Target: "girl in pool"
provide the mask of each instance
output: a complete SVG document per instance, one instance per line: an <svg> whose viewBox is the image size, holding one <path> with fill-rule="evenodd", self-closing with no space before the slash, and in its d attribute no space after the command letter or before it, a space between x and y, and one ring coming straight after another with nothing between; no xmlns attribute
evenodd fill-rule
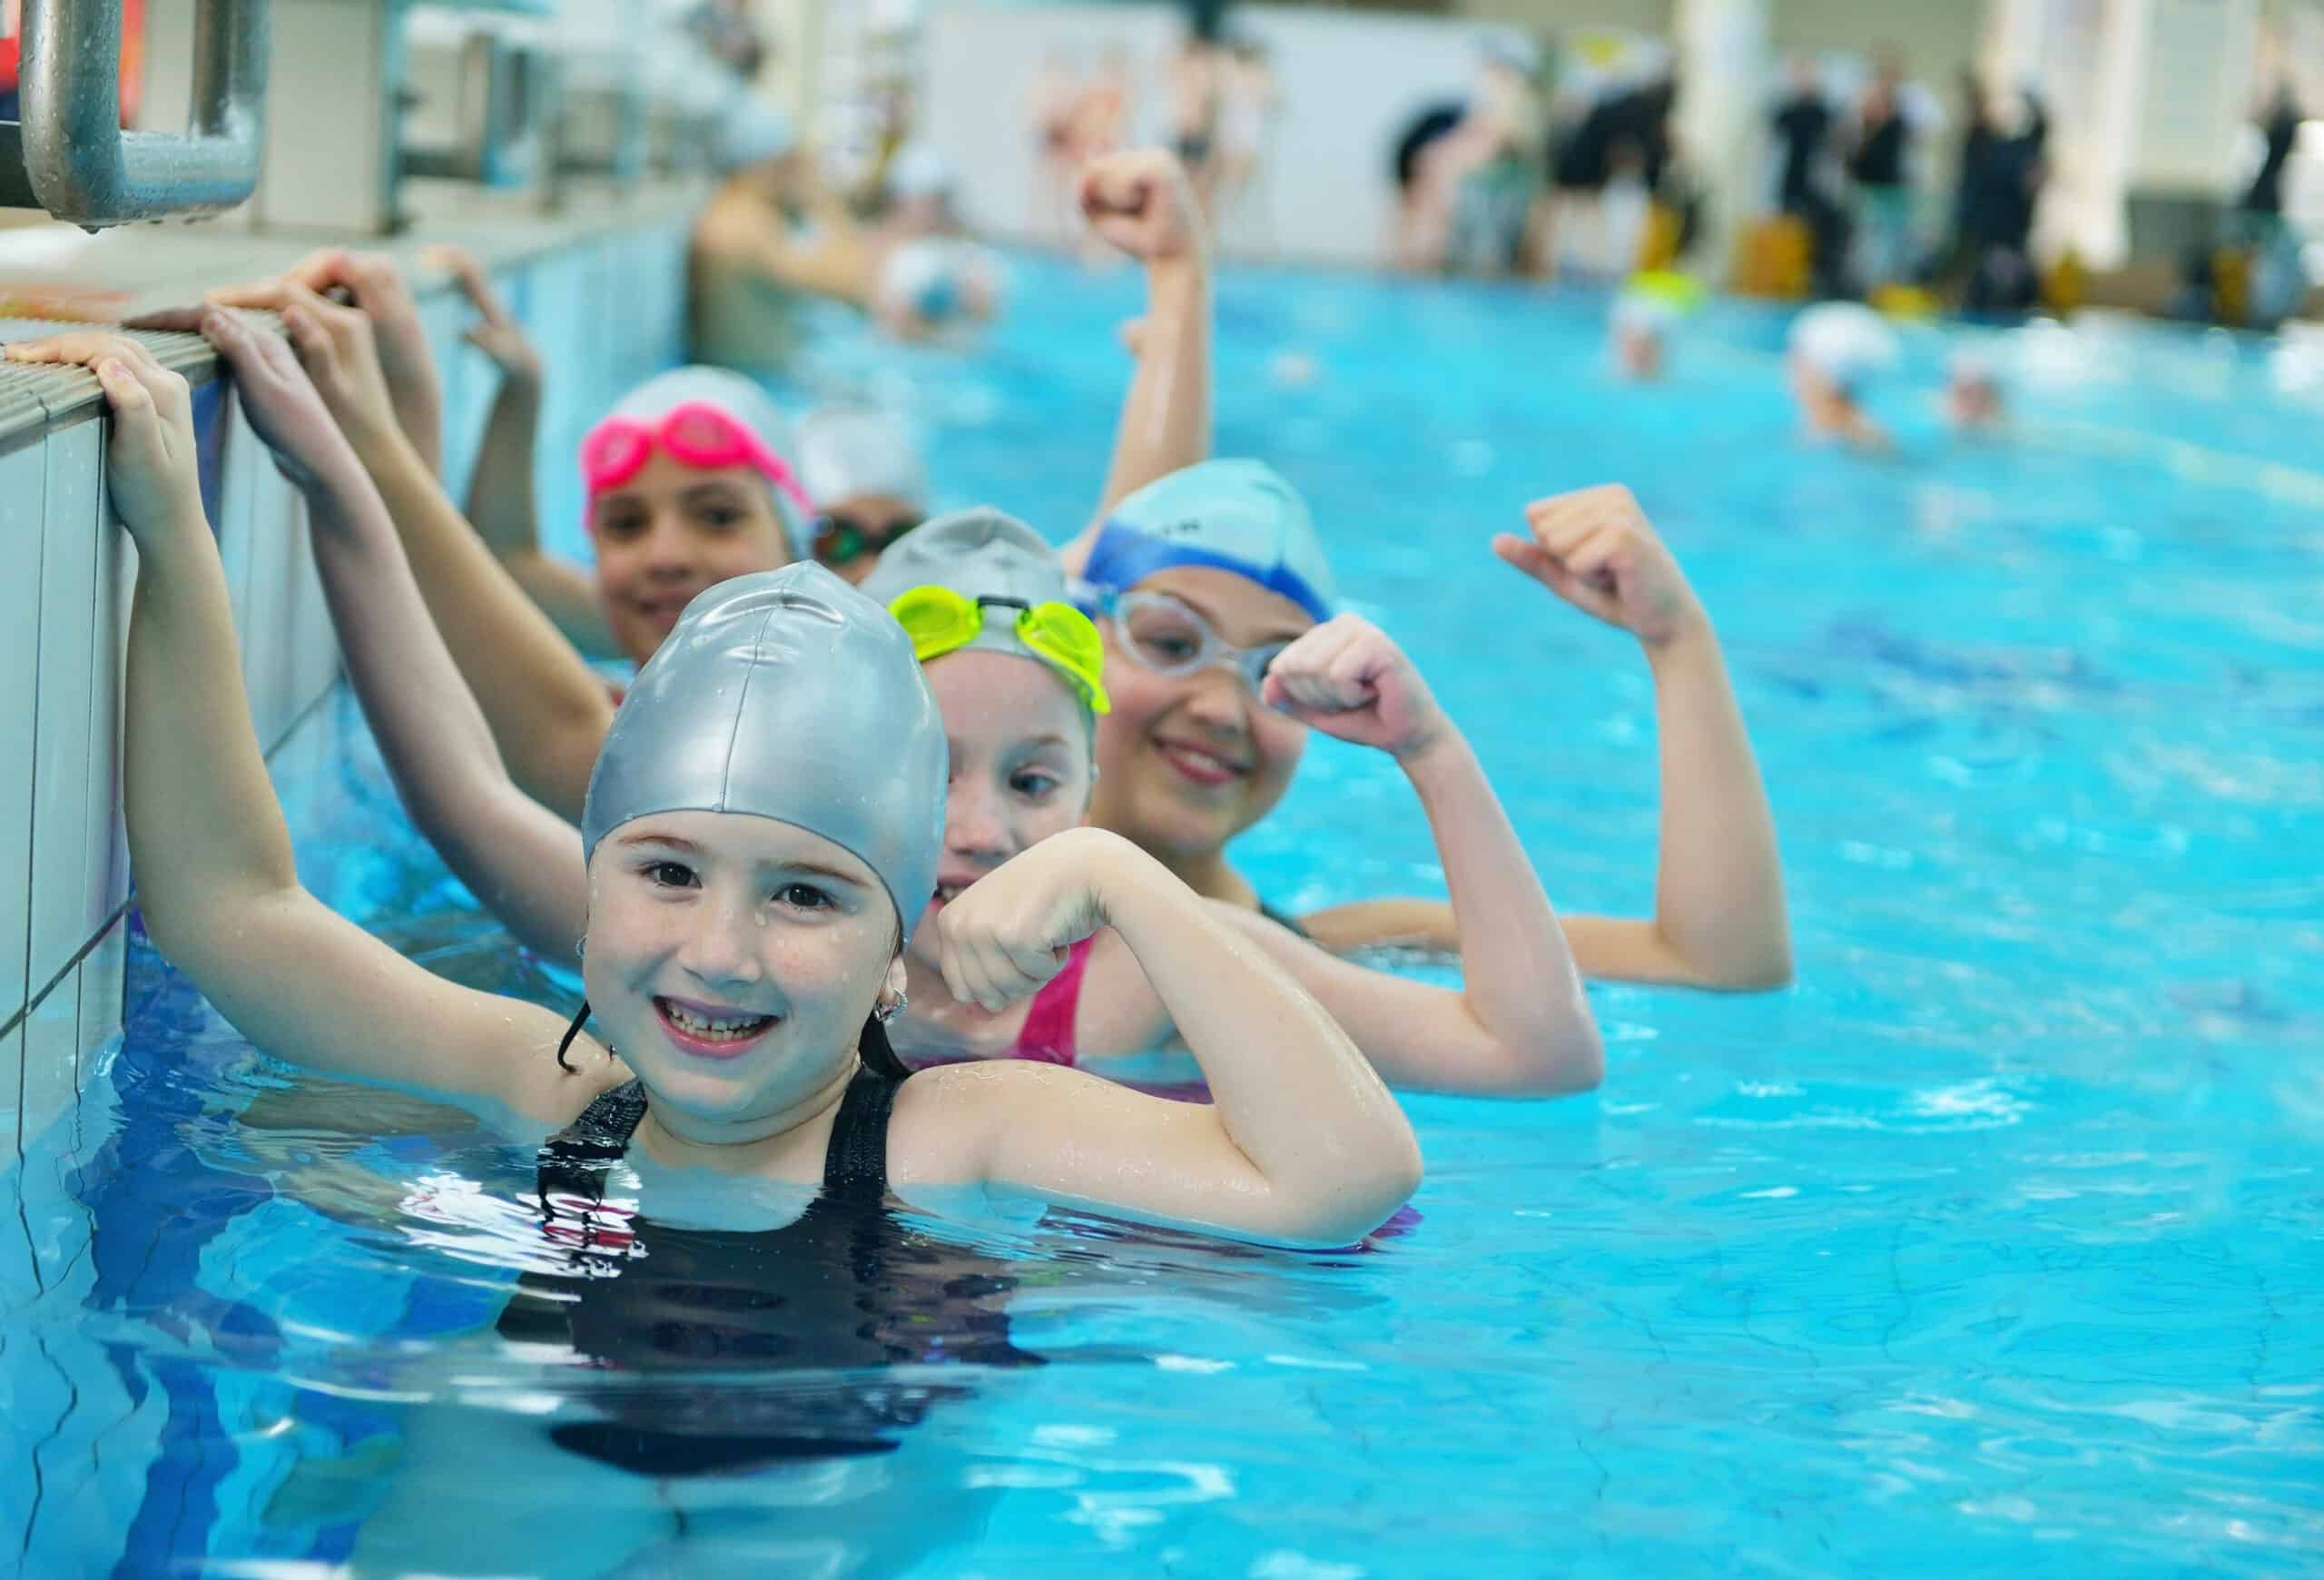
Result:
<svg viewBox="0 0 2324 1580"><path fill-rule="evenodd" d="M1305 745L1305 723L1274 707L1273 667L1335 613L1332 574L1304 501L1284 479L1255 460L1210 460L1136 492L1066 552L1105 633L1114 708L1100 723L1092 823L1132 838L1204 896L1277 917L1334 952L1393 943L1464 951L1470 943L1453 904L1421 900L1362 901L1294 919L1271 911L1226 857L1226 842L1263 819L1285 792ZM1790 953L1782 882L1768 805L1709 617L1627 489L1609 486L1538 501L1527 509L1528 536L1500 534L1494 553L1575 607L1638 637L1655 676L1662 746L1662 844L1655 916L1642 920L1565 916L1564 930L1583 974L1731 989L1770 988L1789 980ZM1434 826L1445 827L1455 794L1429 759L1400 756Z"/></svg>
<svg viewBox="0 0 2324 1580"><path fill-rule="evenodd" d="M1125 937L1108 930L1072 950L1062 971L1032 1001L1000 1011L950 991L931 923L966 892L1036 843L1079 827L1092 791L1096 716L1107 707L1101 641L1086 616L1070 607L1057 555L1027 526L980 509L931 522L893 550L864 588L906 624L939 699L951 764L942 855L904 962L913 1012L895 1027L899 1043L930 1058L1018 1057L1063 1064L1147 1052L1173 1036L1177 1020ZM1445 789L1436 807L1443 857L1456 900L1497 925L1472 930L1463 953L1468 987L1459 992L1342 963L1246 911L1215 906L1218 920L1251 938L1344 1024L1364 1029L1359 1044L1382 1074L1401 1085L1516 1094L1558 1094L1596 1085L1603 1054L1555 916L1467 747L1393 643L1351 616L1310 634L1280 657L1269 684L1276 704L1336 734L1423 764ZM317 561L332 600L350 674L414 819L458 874L527 944L559 958L583 942L592 907L579 836L513 785L487 731L442 729L432 688L446 667L442 642L406 578L379 575L375 561L399 552L357 496L315 508L316 519L350 524L316 536ZM222 313L202 324L245 385L275 379L261 337ZM306 416L278 427L300 433L329 429L329 419L302 390ZM340 378L330 343L314 335L305 355L328 378ZM331 474L290 449L289 461L302 473Z"/></svg>
<svg viewBox="0 0 2324 1580"><path fill-rule="evenodd" d="M604 639L635 663L648 658L692 596L722 578L787 563L831 530L817 522L783 449L788 443L772 403L747 380L714 369L688 369L651 380L621 402L585 445L597 565L594 588L568 569L560 590L527 597L556 578L541 568L537 538L516 520L528 513L529 487L513 481L530 463L498 462L510 483L492 497L521 501L486 511L503 555L530 567L521 586L443 492L424 448L401 425L400 413L436 406L421 335L417 359L404 348L416 336L417 312L391 266L378 259L330 252L279 280L213 295L219 303L282 311L301 348L330 344L340 351L332 370L314 369L318 387L386 500L433 615L522 788L571 823L578 821L588 776L617 701L558 626L586 637L586 605L602 605ZM1118 155L1091 169L1084 195L1100 235L1150 263L1150 308L1100 508L1205 452L1209 441L1207 246L1182 173L1169 155L1150 151ZM350 310L316 294L356 272L375 281ZM200 314L182 310L138 321L146 327L188 329ZM427 384L425 394L398 394L399 385Z"/></svg>
<svg viewBox="0 0 2324 1580"><path fill-rule="evenodd" d="M1403 1116L1338 1025L1226 923L1126 840L1090 829L1048 840L943 908L936 953L950 992L995 1014L1040 990L1084 938L1111 926L1153 983L1209 1079L1216 1107L1172 1105L1103 1082L1020 1066L902 1072L881 1030L901 1005L906 955L941 864L946 738L910 639L885 612L818 567L741 577L695 602L639 677L592 776L581 842L591 878L582 967L590 1012L568 1027L547 1010L446 983L332 914L300 886L242 696L224 577L200 501L188 389L133 340L82 332L8 348L11 360L91 365L113 407L110 497L140 549L127 665L126 821L146 924L158 947L260 1048L308 1066L438 1090L520 1137L548 1135L618 1091L636 1108L630 1145L661 1164L808 1184L822 1180L835 1133L885 1151L887 1184L907 1198L950 1184L1285 1244L1347 1244L1388 1216L1418 1181L1418 1154ZM204 325L236 363L252 421L316 506L326 538L347 532L340 502L365 499L353 457L302 395L304 378L285 351L212 315ZM440 647L407 657L439 672L425 692L471 734L481 729ZM374 552L369 571L390 581L409 574L392 552ZM391 549L375 519L356 538Z"/></svg>

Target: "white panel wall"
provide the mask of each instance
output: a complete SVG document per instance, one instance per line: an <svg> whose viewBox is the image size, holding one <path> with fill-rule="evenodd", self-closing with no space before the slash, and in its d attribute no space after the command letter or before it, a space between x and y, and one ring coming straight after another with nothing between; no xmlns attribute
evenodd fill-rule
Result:
<svg viewBox="0 0 2324 1580"><path fill-rule="evenodd" d="M1283 108L1274 146L1249 203L1262 206L1259 215L1237 215L1227 235L1272 238L1275 250L1292 258L1352 264L1376 262L1383 257L1393 193L1390 164L1395 140L1415 114L1434 103L1465 94L1476 76L1481 23L1238 5L1234 23L1265 44L1281 87ZM1002 10L956 0L931 15L919 91L922 133L947 153L961 180L963 211L976 227L1006 236L1053 240L1055 220L1036 213L1035 150L1029 115L1043 64L1060 47L1088 73L1113 50L1122 51L1137 89L1131 136L1141 143L1167 137L1164 73L1183 33L1179 9L1161 5L1047 5Z"/></svg>

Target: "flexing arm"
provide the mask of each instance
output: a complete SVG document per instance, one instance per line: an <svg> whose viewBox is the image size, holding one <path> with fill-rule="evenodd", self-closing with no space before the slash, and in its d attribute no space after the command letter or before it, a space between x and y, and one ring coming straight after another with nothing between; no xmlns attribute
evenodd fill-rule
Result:
<svg viewBox="0 0 2324 1580"><path fill-rule="evenodd" d="M201 330L230 364L251 421L308 500L315 555L351 683L413 821L458 877L524 943L550 957L569 961L586 928L586 884L577 831L521 792L510 779L488 726L428 614L382 502L287 344L214 309L202 320ZM332 355L319 330L309 328L304 355L320 363Z"/></svg>
<svg viewBox="0 0 2324 1580"><path fill-rule="evenodd" d="M1457 993L1335 962L1259 917L1246 923L1344 1025L1354 1028L1367 1058L1394 1085L1543 1096L1588 1090L1602 1079L1602 1046L1563 930L1513 828L1469 745L1439 706L1410 661L1383 632L1359 617L1345 614L1306 634L1276 658L1266 677L1264 700L1327 734L1391 753L1411 779L1431 825L1452 900L1448 908L1462 965L1463 989Z"/></svg>
<svg viewBox="0 0 2324 1580"><path fill-rule="evenodd" d="M1340 1026L1261 953L1150 857L1112 834L1083 828L1044 841L983 879L940 915L945 975L956 995L994 1008L1031 992L1058 970L1066 944L1109 923L1121 934L1204 1071L1215 1106L1176 1104L1076 1072L1013 1062L947 1067L913 1078L898 1107L921 1179L976 1179L1000 1190L1110 1214L1194 1225L1282 1244L1344 1245L1372 1230L1411 1194L1420 1177L1418 1148L1402 1111Z"/></svg>
<svg viewBox="0 0 2324 1580"><path fill-rule="evenodd" d="M622 652L608 626L595 584L585 568L543 549L539 544L536 492L537 440L543 399L543 370L538 356L472 255L458 248L436 248L434 258L451 272L480 318L463 336L494 363L501 377L472 471L467 504L468 518L517 582L574 647L591 659L619 657Z"/></svg>
<svg viewBox="0 0 2324 1580"><path fill-rule="evenodd" d="M12 359L94 364L115 414L107 467L112 503L138 544L139 558L127 652L125 814L142 911L156 946L260 1049L313 1068L415 1083L539 1114L556 1110L539 1071L556 1072L552 1054L561 1026L551 1012L446 983L331 913L299 884L286 827L262 761L242 686L225 577L200 504L188 389L133 340L81 332L9 350ZM609 1062L592 1060L601 1080Z"/></svg>
<svg viewBox="0 0 2324 1580"><path fill-rule="evenodd" d="M1155 479L1207 459L1211 449L1212 420L1210 260L1204 222L1180 162L1167 151L1146 150L1107 156L1093 163L1079 184L1082 206L1097 233L1147 265L1148 311L1133 341L1137 367L1120 414L1113 453L1093 527L1101 523L1119 500Z"/></svg>
<svg viewBox="0 0 2324 1580"><path fill-rule="evenodd" d="M369 321L361 313L324 301L293 282L277 281L232 293L233 304L279 310L319 391L378 488L401 538L434 621L477 698L520 787L566 820L577 825L591 770L611 722L613 706L604 683L523 591L461 515L393 420L374 352Z"/></svg>
<svg viewBox="0 0 2324 1580"><path fill-rule="evenodd" d="M1655 676L1660 736L1661 821L1655 913L1646 920L1569 915L1564 928L1586 975L1730 990L1777 988L1791 979L1791 950L1782 874L1769 805L1709 619L1627 489L1610 486L1541 500L1528 509L1531 537L1503 535L1493 545L1501 557L1589 614L1639 636ZM1443 947L1462 936L1458 922L1445 906L1411 900L1339 908L1305 919L1310 933L1329 948L1415 942Z"/></svg>

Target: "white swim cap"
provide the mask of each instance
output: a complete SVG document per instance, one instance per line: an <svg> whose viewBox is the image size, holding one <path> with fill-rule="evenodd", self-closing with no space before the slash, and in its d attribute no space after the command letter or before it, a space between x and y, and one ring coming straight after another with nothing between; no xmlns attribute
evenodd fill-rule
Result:
<svg viewBox="0 0 2324 1580"><path fill-rule="evenodd" d="M1853 391L1865 379L1891 370L1900 359L1900 347L1894 331L1877 312L1859 303L1834 301L1817 304L1804 311L1791 325L1788 341L1791 351L1844 391Z"/></svg>
<svg viewBox="0 0 2324 1580"><path fill-rule="evenodd" d="M920 509L926 507L929 486L923 460L905 422L894 413L861 407L823 407L812 412L799 425L798 462L805 489L819 508L853 498L878 496L901 499Z"/></svg>

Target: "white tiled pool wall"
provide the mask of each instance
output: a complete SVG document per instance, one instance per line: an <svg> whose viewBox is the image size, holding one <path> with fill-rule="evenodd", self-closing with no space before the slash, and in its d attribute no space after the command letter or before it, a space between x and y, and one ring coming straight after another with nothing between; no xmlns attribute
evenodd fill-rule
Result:
<svg viewBox="0 0 2324 1580"><path fill-rule="evenodd" d="M113 518L103 479L105 426L93 380L76 372L11 370L0 410L28 394L47 403L47 418L0 439L0 670L9 692L0 714L0 1141L2 1169L74 1108L104 1044L120 1032L130 874L120 810L122 677L135 550ZM295 780L330 750L326 698L339 679L339 656L308 542L303 504L274 466L228 391L212 391L223 427L214 524L231 588L254 721L279 782ZM513 313L527 326L549 370L538 461L544 471L573 466L570 437L630 384L676 360L684 344L684 225L660 222L634 232L597 234L498 266L495 275ZM461 338L473 314L454 290L423 290L419 302L444 387L446 481L461 499L497 382L496 370ZM23 339L55 327L5 320L0 340ZM205 360L185 368L199 386L212 377Z"/></svg>

